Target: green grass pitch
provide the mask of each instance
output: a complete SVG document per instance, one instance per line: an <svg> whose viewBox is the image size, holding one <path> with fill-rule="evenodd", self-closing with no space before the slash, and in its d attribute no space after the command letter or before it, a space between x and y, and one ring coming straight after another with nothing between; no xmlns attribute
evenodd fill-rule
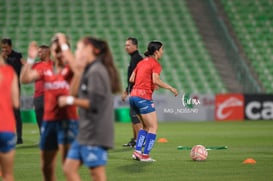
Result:
<svg viewBox="0 0 273 181"><path fill-rule="evenodd" d="M168 138L168 143L157 143L152 151L151 156L158 161L151 163L144 163L132 160L131 156L133 149L120 146L127 142L131 136L131 125L126 123L115 123L115 149L109 152L109 159L107 167L107 176L109 181L134 181L144 180L155 181L206 180L210 181L227 180L254 181L273 180L273 121L246 121L244 122L197 122L168 122L160 123L157 138ZM39 138L37 127L35 124L24 124L24 144L17 146L15 161L15 179L21 181L37 181L42 180L40 168L40 161L39 150L37 145ZM195 162L190 159L189 150L178 150L177 146L181 145L192 146L197 144L201 144L205 146L220 146L225 145L229 148L225 150L210 150L208 154L208 159L203 162ZM91 180L87 168L83 167L79 171L83 180ZM58 181L65 180L61 170L60 161L58 161L57 172ZM251 165L242 163L245 158L254 158L258 163Z"/></svg>

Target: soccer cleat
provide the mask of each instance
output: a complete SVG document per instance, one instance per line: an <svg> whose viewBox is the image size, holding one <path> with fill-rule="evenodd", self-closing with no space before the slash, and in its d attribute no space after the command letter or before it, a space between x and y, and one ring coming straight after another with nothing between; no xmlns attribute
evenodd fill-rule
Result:
<svg viewBox="0 0 273 181"><path fill-rule="evenodd" d="M134 138L132 138L127 144L123 144L124 147L135 147L136 143Z"/></svg>
<svg viewBox="0 0 273 181"><path fill-rule="evenodd" d="M153 159L148 155L146 155L142 154L142 156L140 160L142 162L154 162L157 161Z"/></svg>
<svg viewBox="0 0 273 181"><path fill-rule="evenodd" d="M139 151L134 151L133 155L132 153L132 157L135 161L136 160L140 161L142 158L142 153L138 152Z"/></svg>

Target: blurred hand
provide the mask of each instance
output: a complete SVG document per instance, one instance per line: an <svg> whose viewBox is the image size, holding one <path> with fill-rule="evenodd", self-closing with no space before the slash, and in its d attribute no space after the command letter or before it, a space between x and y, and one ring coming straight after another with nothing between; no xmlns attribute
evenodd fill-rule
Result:
<svg viewBox="0 0 273 181"><path fill-rule="evenodd" d="M121 96L122 101L125 101L128 95L127 91L124 91Z"/></svg>
<svg viewBox="0 0 273 181"><path fill-rule="evenodd" d="M175 96L179 95L178 94L178 93L177 89L176 89L172 87L170 90L174 95Z"/></svg>
<svg viewBox="0 0 273 181"><path fill-rule="evenodd" d="M66 101L67 97L68 96L60 96L58 99L58 103L59 107L63 107L67 105Z"/></svg>
<svg viewBox="0 0 273 181"><path fill-rule="evenodd" d="M159 86L155 85L154 86L154 90L159 90Z"/></svg>
<svg viewBox="0 0 273 181"><path fill-rule="evenodd" d="M75 60L78 68L79 67L85 67L88 63L88 59L84 56L86 55L81 54L77 54L76 52L75 56Z"/></svg>
<svg viewBox="0 0 273 181"><path fill-rule="evenodd" d="M7 55L6 52L2 51L1 54L1 55L5 61L7 59Z"/></svg>
<svg viewBox="0 0 273 181"><path fill-rule="evenodd" d="M35 59L38 53L38 44L34 41L33 41L29 44L28 51L28 57L32 59Z"/></svg>
<svg viewBox="0 0 273 181"><path fill-rule="evenodd" d="M58 39L60 45L67 43L67 39L65 35L66 34L61 33L57 33L56 36Z"/></svg>

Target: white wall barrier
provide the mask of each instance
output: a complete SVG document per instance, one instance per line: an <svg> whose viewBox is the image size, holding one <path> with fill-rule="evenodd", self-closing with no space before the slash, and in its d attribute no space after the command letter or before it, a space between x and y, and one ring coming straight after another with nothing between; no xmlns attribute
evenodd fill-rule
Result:
<svg viewBox="0 0 273 181"><path fill-rule="evenodd" d="M210 95L194 94L187 94L179 95L175 97L169 94L155 94L153 97L158 118L159 121L211 121L215 120L219 121L262 120L273 120L273 95L267 94L219 94L215 95L209 94ZM128 98L124 103L121 99L118 95L114 97L114 106L116 117L122 121L120 122L130 122L129 114L128 110L129 106ZM21 110L33 110L33 96L21 96Z"/></svg>
<svg viewBox="0 0 273 181"><path fill-rule="evenodd" d="M214 104L215 100L215 96L213 95L188 94L179 95L175 97L169 94L155 94L153 97L158 118L159 121L214 121L214 111L215 107ZM129 105L128 98L124 103L121 99L120 96L115 96L114 101L114 108L117 109L127 107L128 109Z"/></svg>

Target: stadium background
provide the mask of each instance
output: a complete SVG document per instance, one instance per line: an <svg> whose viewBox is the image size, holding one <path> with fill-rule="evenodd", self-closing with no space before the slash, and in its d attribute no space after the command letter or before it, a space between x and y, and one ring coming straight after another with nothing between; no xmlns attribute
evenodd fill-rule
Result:
<svg viewBox="0 0 273 181"><path fill-rule="evenodd" d="M53 34L57 32L64 32L70 37L73 50L78 39L86 35L92 35L108 40L122 79L123 88L126 84L126 74L129 58L124 49L124 42L129 35L138 38L140 43L139 50L144 53L147 42L155 39L164 42L165 54L161 61L163 67L162 78L180 91L182 96L189 93L189 97L202 97L199 113L206 109L200 116L205 120L211 120L212 115L216 119L217 108L222 107L217 101L219 94L230 94L224 103L228 105L223 113L229 113L241 106L241 117L225 117L224 120L233 119L272 119L273 109L270 94L273 90L272 81L273 70L272 61L273 57L272 52L273 43L272 38L273 25L272 0L245 0L241 1L231 0L159 0L155 1L138 0L134 1L122 0L102 0L98 1L90 0L75 1L71 0L49 0L45 1L35 0L0 0L0 28L1 38L8 37L12 38L14 49L22 53L26 59L27 46L30 41L35 40L40 44L48 44ZM33 93L33 85L24 85L22 91L23 106L22 111L26 113L31 113L31 97ZM259 103L254 110L260 112L258 117L246 115L247 111L244 109L252 102ZM168 100L169 93L160 89L157 94L164 97L162 102ZM188 116L194 114L180 114L182 120L196 119ZM118 109L122 108L127 106L116 99ZM204 104L203 100L208 100L208 104ZM171 109L178 109L174 105ZM169 108L163 105L162 109ZM180 120L176 116L174 120ZM162 120L166 119L163 114ZM123 112L119 117L124 116Z"/></svg>

